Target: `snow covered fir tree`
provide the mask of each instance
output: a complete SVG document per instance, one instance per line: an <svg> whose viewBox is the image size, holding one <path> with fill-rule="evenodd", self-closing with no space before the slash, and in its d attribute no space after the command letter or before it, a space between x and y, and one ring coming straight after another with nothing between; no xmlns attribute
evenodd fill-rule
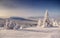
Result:
<svg viewBox="0 0 60 38"><path fill-rule="evenodd" d="M38 22L37 27L49 28L50 27L57 27L58 29L59 25L59 24L56 20L49 18L48 10L46 10L45 14L44 19L39 19Z"/></svg>

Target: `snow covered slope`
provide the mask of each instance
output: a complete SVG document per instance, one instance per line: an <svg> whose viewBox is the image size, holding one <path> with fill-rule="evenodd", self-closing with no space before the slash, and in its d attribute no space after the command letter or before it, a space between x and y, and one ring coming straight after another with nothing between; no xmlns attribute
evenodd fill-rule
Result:
<svg viewBox="0 0 60 38"><path fill-rule="evenodd" d="M23 31L11 30L0 30L0 38L60 38L60 32L59 31L49 32L37 32L27 31Z"/></svg>

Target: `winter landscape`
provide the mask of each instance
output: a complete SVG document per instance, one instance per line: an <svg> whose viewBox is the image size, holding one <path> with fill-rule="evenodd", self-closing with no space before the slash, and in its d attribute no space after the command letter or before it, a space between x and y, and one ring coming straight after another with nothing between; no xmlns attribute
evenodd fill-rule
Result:
<svg viewBox="0 0 60 38"><path fill-rule="evenodd" d="M52 20L52 22L50 18L50 21L48 15L49 17L48 12L46 9L45 16L43 22L41 23L42 20L39 19L38 21L36 20L32 20L21 18L15 17L11 17L7 19L2 19L1 17L0 21L1 19L0 23L1 21L0 28L0 38L60 38L60 25L59 27L60 24L55 21ZM4 20L4 21L3 22L3 20Z"/></svg>
<svg viewBox="0 0 60 38"><path fill-rule="evenodd" d="M0 38L60 38L60 16L59 18L60 14L60 1L58 0L48 0L50 1L46 0L0 0Z"/></svg>

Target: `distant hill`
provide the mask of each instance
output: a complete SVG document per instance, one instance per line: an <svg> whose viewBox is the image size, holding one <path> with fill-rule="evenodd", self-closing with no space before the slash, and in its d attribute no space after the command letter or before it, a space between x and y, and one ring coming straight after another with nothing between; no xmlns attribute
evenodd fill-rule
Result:
<svg viewBox="0 0 60 38"><path fill-rule="evenodd" d="M41 18L42 20L43 16L39 17L28 17L33 19L37 19Z"/></svg>
<svg viewBox="0 0 60 38"><path fill-rule="evenodd" d="M40 18L40 19L44 19L44 16L40 16L40 17L29 17L29 19L33 19L38 20ZM50 17L48 18L55 19L56 21L60 21L60 18L58 17Z"/></svg>
<svg viewBox="0 0 60 38"><path fill-rule="evenodd" d="M32 20L20 17L10 17L10 19L18 20L27 21L34 21L36 20Z"/></svg>
<svg viewBox="0 0 60 38"><path fill-rule="evenodd" d="M28 17L28 19L32 19L38 21L39 19L43 19L43 16L39 17Z"/></svg>
<svg viewBox="0 0 60 38"><path fill-rule="evenodd" d="M0 18L0 20L4 20L4 18Z"/></svg>

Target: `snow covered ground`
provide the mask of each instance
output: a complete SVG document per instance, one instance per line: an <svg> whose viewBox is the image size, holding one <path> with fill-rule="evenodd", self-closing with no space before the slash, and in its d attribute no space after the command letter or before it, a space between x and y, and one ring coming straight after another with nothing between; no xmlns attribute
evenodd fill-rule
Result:
<svg viewBox="0 0 60 38"><path fill-rule="evenodd" d="M47 30L44 30L44 32L41 30L38 32L38 31L29 31L29 30L0 30L0 38L60 38L60 30L57 30L57 29L56 30L53 29L53 30L50 30L50 31L48 30L48 31ZM41 32L40 32L41 31ZM51 32L50 32L51 31Z"/></svg>

